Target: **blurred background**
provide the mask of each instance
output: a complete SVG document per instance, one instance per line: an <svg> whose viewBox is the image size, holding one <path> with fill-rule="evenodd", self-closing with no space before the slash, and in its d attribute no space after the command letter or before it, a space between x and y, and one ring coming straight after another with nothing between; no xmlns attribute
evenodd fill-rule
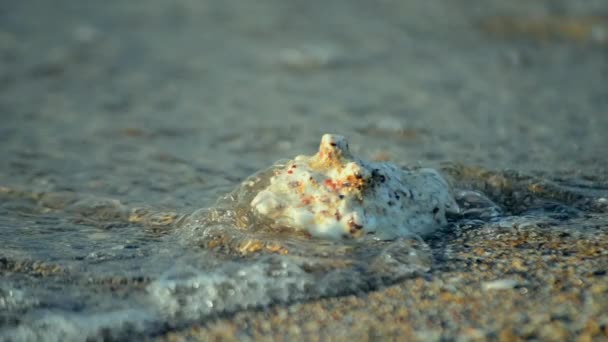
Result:
<svg viewBox="0 0 608 342"><path fill-rule="evenodd" d="M356 152L367 158L405 163L435 163L448 160L498 169L605 172L608 122L608 4L604 1L535 0L495 1L450 0L440 1L288 1L280 0L246 1L229 0L207 1L32 1L3 2L0 6L0 180L8 184L33 186L36 190L71 190L137 201L205 205L247 175L281 158L313 153L323 132L346 134Z"/></svg>

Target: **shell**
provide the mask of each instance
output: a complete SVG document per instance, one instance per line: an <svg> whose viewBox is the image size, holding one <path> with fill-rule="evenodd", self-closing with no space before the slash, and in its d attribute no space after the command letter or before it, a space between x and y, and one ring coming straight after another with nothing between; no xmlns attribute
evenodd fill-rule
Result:
<svg viewBox="0 0 608 342"><path fill-rule="evenodd" d="M312 156L301 155L286 163L284 167L276 169L267 187L259 192L249 204L258 215L270 220L273 226L306 231L314 236L334 239L359 237L371 234L380 239L390 239L417 234L428 234L446 224L446 212L459 212L448 183L435 169L423 168L410 168L404 169L389 163L372 162L361 160L350 153L348 142L342 135L324 134L318 152Z"/></svg>

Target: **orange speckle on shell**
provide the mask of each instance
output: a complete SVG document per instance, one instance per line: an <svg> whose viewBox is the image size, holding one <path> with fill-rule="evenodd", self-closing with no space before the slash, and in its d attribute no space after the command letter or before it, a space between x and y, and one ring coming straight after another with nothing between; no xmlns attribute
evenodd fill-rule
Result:
<svg viewBox="0 0 608 342"><path fill-rule="evenodd" d="M330 179L326 179L324 182L325 186L330 189L335 190L336 184Z"/></svg>
<svg viewBox="0 0 608 342"><path fill-rule="evenodd" d="M311 197L303 197L301 200L302 204L307 205L308 205L312 202L313 198Z"/></svg>
<svg viewBox="0 0 608 342"><path fill-rule="evenodd" d="M346 181L351 184L349 185L352 187L361 189L365 184L365 180L363 178L355 176L356 175L349 175L348 177L347 175Z"/></svg>

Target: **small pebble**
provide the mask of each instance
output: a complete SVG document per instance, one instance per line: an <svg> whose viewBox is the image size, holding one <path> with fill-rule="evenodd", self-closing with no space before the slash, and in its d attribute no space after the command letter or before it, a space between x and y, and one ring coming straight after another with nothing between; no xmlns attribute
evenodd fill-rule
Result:
<svg viewBox="0 0 608 342"><path fill-rule="evenodd" d="M499 279L497 280L490 281L484 282L482 284L482 289L485 290L506 290L515 288L518 284L518 281L514 279Z"/></svg>

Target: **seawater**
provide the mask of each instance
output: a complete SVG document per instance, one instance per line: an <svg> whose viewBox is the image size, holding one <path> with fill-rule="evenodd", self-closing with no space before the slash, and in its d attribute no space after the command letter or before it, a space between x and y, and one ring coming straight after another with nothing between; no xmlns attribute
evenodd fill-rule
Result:
<svg viewBox="0 0 608 342"><path fill-rule="evenodd" d="M4 189L3 236L5 242L2 258L5 274L0 290L0 306L2 310L2 340L79 340L86 338L122 338L153 335L192 324L218 315L317 298L365 292L428 270L432 264L428 246L418 237L389 241L326 241L284 232L268 231L244 214L252 193L251 187L243 187L223 197L214 207L201 209L189 214L165 213L143 208L129 208L115 200L81 196L71 193L35 194Z"/></svg>
<svg viewBox="0 0 608 342"><path fill-rule="evenodd" d="M548 225L579 217L585 212L605 211L605 190L568 186L545 180L545 186L553 191L534 197L515 186L497 193L483 180L490 197L476 189L481 185L461 178L455 194L463 212L450 217L450 225L430 236L405 238L389 241L378 241L372 238L340 241L319 240L287 231L270 230L251 216L248 205L257 188L241 187L221 197L214 206L187 213L164 212L153 208L130 208L113 199L106 199L71 193L31 193L4 188L1 220L3 247L0 261L4 274L0 289L0 337L4 340L68 340L123 338L152 336L235 312L321 298L363 293L390 285L408 277L421 276L433 267L433 244L463 229L489 230L488 236L517 225ZM447 168L445 172L457 174L453 169ZM529 177L511 177L520 181Z"/></svg>

